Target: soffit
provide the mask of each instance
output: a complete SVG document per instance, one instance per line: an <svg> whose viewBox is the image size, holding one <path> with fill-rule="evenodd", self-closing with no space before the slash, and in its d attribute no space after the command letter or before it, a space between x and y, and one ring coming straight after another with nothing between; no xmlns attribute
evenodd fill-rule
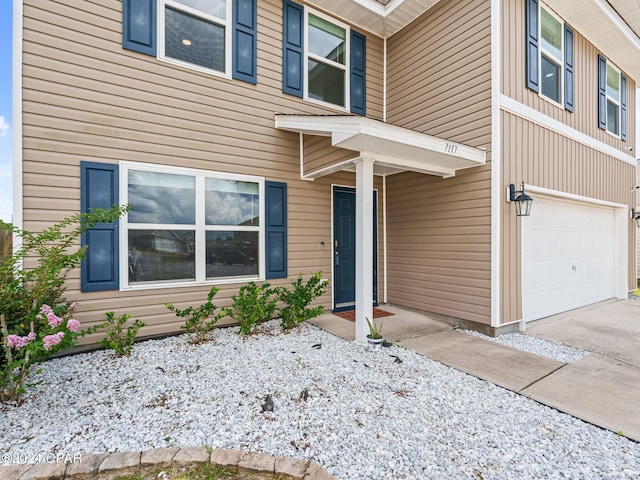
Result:
<svg viewBox="0 0 640 480"><path fill-rule="evenodd" d="M636 80L640 82L640 0L545 0L544 2L567 22L588 39L591 43L620 68Z"/></svg>
<svg viewBox="0 0 640 480"><path fill-rule="evenodd" d="M440 0L315 0L308 0L306 3L331 13L363 29L382 37L388 37L399 31L437 3Z"/></svg>
<svg viewBox="0 0 640 480"><path fill-rule="evenodd" d="M457 170L482 165L486 163L486 152L482 149L453 142L440 138L364 117L345 115L295 115L275 114L275 128L306 134L330 137L333 146L357 152L356 158L364 157L374 159L374 174L385 175L407 171L411 171L447 177L454 176ZM351 170L353 166L353 159L307 174L312 178L343 170Z"/></svg>

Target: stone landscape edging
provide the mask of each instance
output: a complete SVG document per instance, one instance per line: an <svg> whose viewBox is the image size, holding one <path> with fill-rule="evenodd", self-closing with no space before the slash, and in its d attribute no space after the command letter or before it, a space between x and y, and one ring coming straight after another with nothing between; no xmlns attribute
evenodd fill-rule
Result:
<svg viewBox="0 0 640 480"><path fill-rule="evenodd" d="M309 460L302 460L285 457L276 457L261 453L227 449L211 449L204 447L169 447L136 452L106 453L81 455L78 461L43 462L32 464L8 465L0 466L0 480L113 480L119 476L143 474L159 468L192 468L205 463L227 467L237 468L239 472L264 476L279 474L284 475L293 480L334 480L336 479L318 464Z"/></svg>

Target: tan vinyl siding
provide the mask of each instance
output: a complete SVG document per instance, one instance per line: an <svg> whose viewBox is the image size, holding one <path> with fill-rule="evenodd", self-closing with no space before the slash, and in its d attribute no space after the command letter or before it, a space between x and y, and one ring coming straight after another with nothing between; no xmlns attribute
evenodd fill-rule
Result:
<svg viewBox="0 0 640 480"><path fill-rule="evenodd" d="M387 181L388 200L388 288L389 302L457 317L481 323L490 323L490 220L491 216L489 179L491 170L486 166L460 172L453 178L445 180L432 176L409 173L390 176Z"/></svg>
<svg viewBox="0 0 640 480"><path fill-rule="evenodd" d="M502 93L579 131L622 151L628 146L635 147L635 133L633 128L628 127L626 142L598 127L598 57L599 51L579 32L574 29L574 114L568 111L531 90L526 88L525 69L525 2L521 0L502 0L502 68L501 89ZM627 75L627 88L628 126L635 125L635 82Z"/></svg>
<svg viewBox="0 0 640 480"><path fill-rule="evenodd" d="M320 242L331 245L331 178L354 184L349 172L313 182L300 181L299 135L274 129L274 113L313 114L335 114L340 112L282 93L282 1L276 0L258 1L258 85L231 80L181 67L122 48L121 0L87 1L62 0L54 2L27 0L24 6L23 109L23 148L24 228L38 231L80 209L80 161L113 162L130 161L260 176L288 183L288 247L289 277L320 270L330 279L332 254L330 248L320 249ZM120 292L114 291L83 293L79 291L79 270L71 273L66 297L79 302L78 319L90 324L102 321L105 310L131 313L147 323L142 335L179 331L179 321L162 305L168 300L182 307L203 302L210 286L200 286ZM367 33L367 115L382 118L383 40ZM226 306L242 282L221 285L215 303ZM328 309L331 305L331 289L320 301Z"/></svg>
<svg viewBox="0 0 640 480"><path fill-rule="evenodd" d="M388 40L388 121L407 128L474 146L484 146L490 143L491 70L490 1L465 0L460 2L446 1L440 2L406 28Z"/></svg>
<svg viewBox="0 0 640 480"><path fill-rule="evenodd" d="M331 138L327 137L311 135L304 135L304 171L305 175L318 171L326 167L351 159L357 158L360 153L353 151L339 148L331 146Z"/></svg>
<svg viewBox="0 0 640 480"><path fill-rule="evenodd" d="M388 177L388 302L486 324L490 323L491 280L490 275L491 182L489 165L458 171L455 177L447 179L433 176L408 173ZM454 141L490 149L491 139L491 74L490 1L441 1L405 29L388 39L388 121L401 126Z"/></svg>
<svg viewBox="0 0 640 480"><path fill-rule="evenodd" d="M600 200L634 206L635 166L609 156L578 142L571 140L541 126L503 111L501 118L503 131L502 150L503 159L502 182L504 188L511 183L523 181L527 184ZM501 206L502 226L502 291L503 295L500 316L502 323L520 319L522 315L521 292L521 243L519 222L524 221L516 217L511 204L502 201ZM634 254L635 228L629 228L629 273L629 288L633 288L635 275ZM535 215L535 201L532 207L532 215Z"/></svg>

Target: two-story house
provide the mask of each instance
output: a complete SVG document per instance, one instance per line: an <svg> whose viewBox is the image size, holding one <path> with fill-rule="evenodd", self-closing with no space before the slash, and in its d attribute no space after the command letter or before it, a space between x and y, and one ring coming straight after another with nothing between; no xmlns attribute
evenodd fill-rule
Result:
<svg viewBox="0 0 640 480"><path fill-rule="evenodd" d="M67 297L79 301L79 320L101 322L105 311L115 309L145 320L144 335L178 331L179 323L163 304L199 305L212 285L221 287L216 302L223 305L241 284L254 280L284 283L301 273L322 271L330 286L321 301L328 311L356 307L356 338L364 341L366 322L376 301L449 316L473 328L495 333L517 329L528 321L610 298L624 298L635 285L635 224L630 214L635 202L635 94L640 72L640 20L633 0L312 0L15 0L15 221L22 229L37 230L76 211L127 203L134 208L117 223L94 229L83 240L90 247L81 269L69 278ZM524 194L533 200L529 216L518 216L515 209Z"/></svg>

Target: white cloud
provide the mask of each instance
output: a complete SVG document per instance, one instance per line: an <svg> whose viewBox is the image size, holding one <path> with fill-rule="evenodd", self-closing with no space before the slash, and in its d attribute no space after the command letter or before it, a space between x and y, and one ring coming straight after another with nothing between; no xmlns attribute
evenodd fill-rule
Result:
<svg viewBox="0 0 640 480"><path fill-rule="evenodd" d="M0 137L5 137L9 134L10 127L9 123L6 122L4 116L0 116Z"/></svg>

